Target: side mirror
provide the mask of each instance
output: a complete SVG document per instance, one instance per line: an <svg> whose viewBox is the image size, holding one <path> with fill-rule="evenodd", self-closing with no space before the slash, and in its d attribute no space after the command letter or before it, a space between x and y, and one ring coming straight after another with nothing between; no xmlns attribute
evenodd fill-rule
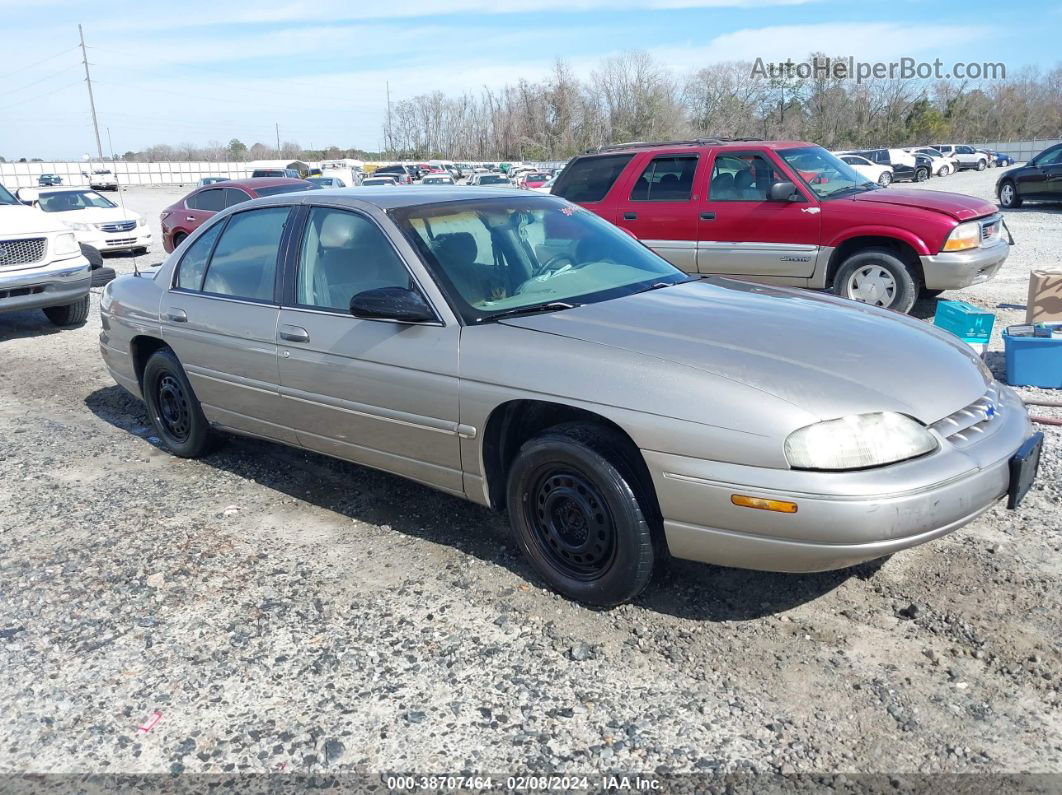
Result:
<svg viewBox="0 0 1062 795"><path fill-rule="evenodd" d="M363 291L353 296L350 305L350 311L353 316L364 319L377 319L392 320L405 323L417 323L437 320L434 312L418 291L399 287L384 287Z"/></svg>
<svg viewBox="0 0 1062 795"><path fill-rule="evenodd" d="M793 182L787 181L783 181L772 184L769 189L768 197L770 201L800 201L802 197Z"/></svg>
<svg viewBox="0 0 1062 795"><path fill-rule="evenodd" d="M20 202L26 205L32 205L39 200L40 192L38 188L22 188L16 191L16 195Z"/></svg>

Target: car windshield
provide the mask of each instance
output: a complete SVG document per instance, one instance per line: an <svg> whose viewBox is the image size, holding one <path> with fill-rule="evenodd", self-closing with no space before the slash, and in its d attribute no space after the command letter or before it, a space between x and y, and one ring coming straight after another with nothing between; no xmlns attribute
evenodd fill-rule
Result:
<svg viewBox="0 0 1062 795"><path fill-rule="evenodd" d="M0 185L0 204L9 204L16 205L20 203L4 186Z"/></svg>
<svg viewBox="0 0 1062 795"><path fill-rule="evenodd" d="M546 180L549 178L547 175L538 173L530 173L525 176L525 181L536 181L541 182Z"/></svg>
<svg viewBox="0 0 1062 795"><path fill-rule="evenodd" d="M483 185L494 184L511 184L509 179L507 177L499 175L484 175L479 179L479 184Z"/></svg>
<svg viewBox="0 0 1062 795"><path fill-rule="evenodd" d="M874 189L879 186L857 172L849 165L820 147L801 147L777 152L791 168L798 173L802 181L821 199L833 198L852 192Z"/></svg>
<svg viewBox="0 0 1062 795"><path fill-rule="evenodd" d="M685 282L688 277L625 233L589 211L549 197L531 196L525 199L504 198L453 202L393 209L389 212L419 252L466 322L478 322L524 310L561 308L616 298L656 286Z"/></svg>
<svg viewBox="0 0 1062 795"><path fill-rule="evenodd" d="M117 206L112 202L94 191L85 190L83 191L61 191L41 193L39 197L39 208L46 212L60 212L80 210L91 208L113 208Z"/></svg>
<svg viewBox="0 0 1062 795"><path fill-rule="evenodd" d="M298 184L286 184L268 187L258 188L254 188L255 194L259 197L263 197L308 190L318 187L310 183L300 183Z"/></svg>

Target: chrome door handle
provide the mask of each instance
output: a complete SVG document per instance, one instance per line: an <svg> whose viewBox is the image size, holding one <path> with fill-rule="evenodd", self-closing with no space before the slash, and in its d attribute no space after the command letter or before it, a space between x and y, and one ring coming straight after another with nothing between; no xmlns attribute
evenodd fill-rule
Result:
<svg viewBox="0 0 1062 795"><path fill-rule="evenodd" d="M189 320L186 313L183 309L177 308L172 308L167 311L167 319L173 322L180 323L185 323Z"/></svg>
<svg viewBox="0 0 1062 795"><path fill-rule="evenodd" d="M279 329L278 334L281 339L292 342L309 342L309 335L305 328L289 325L282 325Z"/></svg>

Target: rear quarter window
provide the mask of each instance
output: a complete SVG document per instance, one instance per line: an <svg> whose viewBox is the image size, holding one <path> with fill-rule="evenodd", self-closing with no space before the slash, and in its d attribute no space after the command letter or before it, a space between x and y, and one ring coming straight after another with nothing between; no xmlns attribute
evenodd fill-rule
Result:
<svg viewBox="0 0 1062 795"><path fill-rule="evenodd" d="M586 157L578 159L569 165L558 178L551 193L573 202L600 202L606 195L632 158L631 154Z"/></svg>

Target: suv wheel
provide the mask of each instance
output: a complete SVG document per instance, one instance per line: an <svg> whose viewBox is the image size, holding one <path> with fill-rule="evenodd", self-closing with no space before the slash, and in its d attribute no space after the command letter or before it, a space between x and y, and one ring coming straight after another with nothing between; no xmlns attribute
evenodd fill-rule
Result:
<svg viewBox="0 0 1062 795"><path fill-rule="evenodd" d="M987 165L985 159L979 159L977 163L977 170L982 171L986 169Z"/></svg>
<svg viewBox="0 0 1062 795"><path fill-rule="evenodd" d="M866 249L852 255L842 263L834 279L833 290L837 295L857 301L906 313L910 311L918 295L916 282L907 265L892 252L882 249Z"/></svg>
<svg viewBox="0 0 1062 795"><path fill-rule="evenodd" d="M187 238L186 234L182 232L178 232L173 235L172 240L172 244L174 249L180 246L181 243Z"/></svg>
<svg viewBox="0 0 1062 795"><path fill-rule="evenodd" d="M1008 179L1001 184L999 192L999 203L1004 209L1019 208L1022 204L1022 199L1018 194L1014 182Z"/></svg>
<svg viewBox="0 0 1062 795"><path fill-rule="evenodd" d="M929 173L929 169L925 167L920 167L915 170L914 179L915 182L922 182L928 180L930 175Z"/></svg>
<svg viewBox="0 0 1062 795"><path fill-rule="evenodd" d="M656 558L650 515L634 470L624 452L626 445L611 431L587 425L571 424L559 426L525 443L511 466L507 486L507 506L515 539L534 568L552 588L567 597L592 605L609 606L625 602L637 596L649 582Z"/></svg>
<svg viewBox="0 0 1062 795"><path fill-rule="evenodd" d="M187 458L197 458L208 452L213 447L214 435L179 361L170 348L161 348L150 357L144 369L141 389L151 422L157 434L174 455Z"/></svg>
<svg viewBox="0 0 1062 795"><path fill-rule="evenodd" d="M44 308L43 311L47 318L56 326L65 327L79 326L85 322L89 311L90 297L86 294L82 299L71 304Z"/></svg>
<svg viewBox="0 0 1062 795"><path fill-rule="evenodd" d="M947 176L950 172L950 167L944 164L940 169L937 176L943 177Z"/></svg>
<svg viewBox="0 0 1062 795"><path fill-rule="evenodd" d="M892 183L893 179L893 174L889 171L885 171L878 177L878 184L882 187L886 187Z"/></svg>

